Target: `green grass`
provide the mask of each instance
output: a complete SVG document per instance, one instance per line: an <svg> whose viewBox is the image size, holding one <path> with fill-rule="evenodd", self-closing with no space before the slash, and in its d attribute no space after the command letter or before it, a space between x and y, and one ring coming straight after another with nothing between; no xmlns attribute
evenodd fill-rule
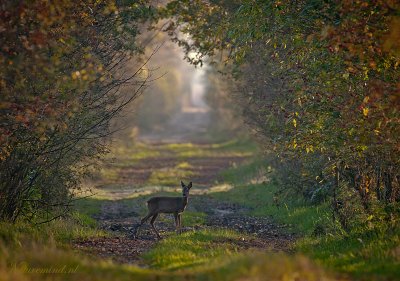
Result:
<svg viewBox="0 0 400 281"><path fill-rule="evenodd" d="M278 188L273 180L263 184L244 184L257 174L257 170L264 169L261 160L256 160L241 167L233 168L223 173L225 180L239 186L226 192L216 193L212 195L221 200L234 202L249 208L248 214L262 217L269 216L279 223L288 225L290 230L302 235L302 238L298 239L295 245L297 252L303 253L315 260L322 265L338 272L349 274L354 278L362 280L399 280L400 272L400 229L383 225L379 225L372 228L368 227L359 228L349 233L345 233L332 219L331 211L328 203L313 205L307 203L295 196L284 198L277 196ZM317 227L322 227L323 231L320 235L315 235Z"/></svg>
<svg viewBox="0 0 400 281"><path fill-rule="evenodd" d="M396 280L400 274L400 231L391 229L382 230L382 228L372 229L362 229L357 232L341 235L339 230L335 229L331 217L328 204L313 206L287 200L276 205L273 200L276 189L273 184L260 184L244 186L232 189L225 194L216 194L222 198L244 205L252 209L248 213L257 216L270 216L279 223L288 224L290 229L304 236L295 243L295 251L303 253L329 268L339 272L347 273L360 280ZM318 237L313 235L316 227L322 225L328 232Z"/></svg>
<svg viewBox="0 0 400 281"><path fill-rule="evenodd" d="M226 230L212 229L214 230L206 230L186 232L180 235L173 235L163 240L154 248L149 252L144 255L144 257L147 262L152 268L172 270L184 268L188 268L209 263L216 259L227 258L237 253L237 249L234 245L227 241L231 239L240 239L240 235L234 232Z"/></svg>
<svg viewBox="0 0 400 281"><path fill-rule="evenodd" d="M240 186L233 189L227 192L215 193L212 196L222 200L234 202L247 207L250 209L248 213L251 215L263 217L273 217L277 222L286 224L290 227L292 231L299 232L305 234L311 234L317 224L319 224L321 219L326 217L328 210L327 205L313 206L305 205L300 202L289 201L280 199L277 204L274 200L276 197L277 187L272 183L267 183L265 184L259 184Z"/></svg>
<svg viewBox="0 0 400 281"><path fill-rule="evenodd" d="M351 233L346 236L329 236L316 238L314 237L307 237L301 240L297 244L297 249L323 264L340 272L350 273L353 276L363 280L387 280L385 279L395 280L399 278L400 274L400 236L399 232L386 231L380 234L375 231L364 231L360 233Z"/></svg>
<svg viewBox="0 0 400 281"><path fill-rule="evenodd" d="M238 186L250 183L253 180L265 176L265 173L268 168L266 167L262 158L256 158L243 164L239 167L235 167L222 172L221 175L225 182Z"/></svg>
<svg viewBox="0 0 400 281"><path fill-rule="evenodd" d="M187 143L171 144L167 144L161 147L162 150L167 151L173 153L179 157L184 159L196 157L207 157L236 156L250 156L257 152L257 147L254 142L246 141L242 141L236 139L221 143L211 144L200 144Z"/></svg>
<svg viewBox="0 0 400 281"><path fill-rule="evenodd" d="M110 261L84 256L68 247L68 239L77 239L76 235L68 236L58 235L67 231L74 227L81 227L82 219L79 215L78 221L67 222L63 220L37 227L22 223L12 224L0 223L0 280L11 281L42 280L172 280L180 281L187 280L213 280L217 281L254 280L338 280L329 278L321 269L303 257L291 257L280 255L248 252L239 254L234 242L243 236L227 230L205 230L193 232L187 232L181 235L173 235L163 240L145 256L150 268L140 268L136 266L116 264ZM201 214L192 213L189 217L203 217ZM57 271L60 273L42 273L47 271Z"/></svg>
<svg viewBox="0 0 400 281"><path fill-rule="evenodd" d="M249 152L255 153L259 152L259 148L257 144L253 141L249 139L245 140L233 139L232 140L220 143L216 143L211 145L211 148L215 149L219 149L221 151L227 151L244 152L248 153Z"/></svg>
<svg viewBox="0 0 400 281"><path fill-rule="evenodd" d="M82 256L69 250L61 249L52 246L34 245L23 250L7 254L10 265L0 262L1 281L52 280L89 280L93 281L102 280L133 280L137 281L150 280L192 281L197 280L229 281L258 280L280 281L285 280L307 280L311 281L324 280L341 280L329 276L307 259L303 257L293 257L270 254L251 254L239 256L226 256L222 259L211 259L211 263L207 266L189 267L177 270L146 269L128 265L120 265ZM33 273L27 270L50 270L48 269L68 270L72 273L55 273L51 274Z"/></svg>
<svg viewBox="0 0 400 281"><path fill-rule="evenodd" d="M154 185L158 185L175 186L177 182L177 179L187 179L192 177L196 174L192 171L191 170L191 166L186 162L181 162L174 167L170 168L155 170L152 172L150 177L148 180L148 184Z"/></svg>
<svg viewBox="0 0 400 281"><path fill-rule="evenodd" d="M109 235L105 232L98 229L93 221L93 219L82 214L78 214L74 213L70 218L57 219L46 224L40 225L34 225L23 222L18 222L14 224L4 222L0 223L0 242L4 243L11 248L16 247L21 247L33 241L36 243L42 243L47 244L48 242L55 243L61 246L67 245L74 240L81 239L85 239L89 237L103 237Z"/></svg>
<svg viewBox="0 0 400 281"><path fill-rule="evenodd" d="M108 156L110 159L117 158L119 163L121 159L125 161L122 162L128 162L128 163L133 161L136 162L140 160L142 160L150 158L154 158L160 156L160 152L159 150L155 150L153 147L141 142L136 142L129 147L123 146L114 146L112 147L110 155Z"/></svg>
<svg viewBox="0 0 400 281"><path fill-rule="evenodd" d="M122 146L113 147L108 158L111 159L117 158L119 160L112 166L119 166L119 163L122 163L122 168L130 163L152 158L169 155L170 156L174 155L181 158L202 157L234 156L244 156L251 155L257 152L258 148L256 144L249 140L242 140L234 139L229 141L219 143L211 144L178 143L174 143L157 146L149 145L145 143L138 142L129 147L129 148Z"/></svg>
<svg viewBox="0 0 400 281"><path fill-rule="evenodd" d="M191 211L186 210L183 214L182 217L182 222L183 226L189 226L204 225L206 220L206 214L201 212L197 212Z"/></svg>
<svg viewBox="0 0 400 281"><path fill-rule="evenodd" d="M175 186L178 179L189 179L195 177L194 169L191 165L191 159L196 158L208 157L212 158L225 157L245 157L252 156L259 151L255 143L248 140L244 141L235 139L229 141L225 142L210 144L177 143L154 145L138 142L129 147L121 146L112 147L110 155L107 156L107 163L94 172L94 184L101 189L107 188L114 189L119 188L125 184L124 179L121 175L128 168L132 169L136 168L141 169L141 163L148 161L156 161L161 158L166 158L172 160L161 168L153 169L148 179L141 185L166 186Z"/></svg>
<svg viewBox="0 0 400 281"><path fill-rule="evenodd" d="M101 206L103 205L106 200L93 197L88 197L84 198L78 198L78 199L74 201L73 206L74 210L78 213L82 215L86 215L87 217L91 217L96 214L99 214L101 210Z"/></svg>

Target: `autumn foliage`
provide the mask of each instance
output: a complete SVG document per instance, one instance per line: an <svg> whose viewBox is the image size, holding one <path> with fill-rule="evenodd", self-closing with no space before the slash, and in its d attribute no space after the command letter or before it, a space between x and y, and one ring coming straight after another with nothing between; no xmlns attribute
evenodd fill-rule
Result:
<svg viewBox="0 0 400 281"><path fill-rule="evenodd" d="M146 77L142 75L139 64L137 72L122 71L121 67L140 51L134 40L138 32L137 24L145 17L148 9L139 2L131 3L127 1L119 5L114 1L109 0L93 1L71 1L67 0L55 1L13 1L9 0L0 4L0 168L0 218L10 220L23 216L31 219L45 215L48 219L63 213L68 207L68 201L71 197L71 190L76 188L81 177L92 160L104 151L104 138L110 134L109 122L123 107L137 96L145 84ZM132 83L133 89L129 95L122 95L119 90L125 83Z"/></svg>
<svg viewBox="0 0 400 281"><path fill-rule="evenodd" d="M355 221L366 223L397 222L400 197L399 145L400 141L400 88L399 77L400 57L399 34L400 22L398 1L385 0L379 1L357 0L327 1L199 1L172 1L160 11L160 17L173 17L165 31L186 50L188 60L195 64L201 64L206 61L227 74L227 79L236 79L236 85L232 89L232 96L243 107L243 115L258 133L274 167L283 191L292 190L311 201L328 200L331 204L334 217L346 231L355 226ZM189 39L182 34L190 34Z"/></svg>

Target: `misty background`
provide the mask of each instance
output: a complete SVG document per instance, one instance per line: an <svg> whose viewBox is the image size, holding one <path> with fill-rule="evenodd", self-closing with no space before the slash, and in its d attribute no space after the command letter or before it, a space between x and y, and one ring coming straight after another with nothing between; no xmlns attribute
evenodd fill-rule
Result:
<svg viewBox="0 0 400 281"><path fill-rule="evenodd" d="M228 94L233 91L226 83L219 72L205 64L201 67L196 67L184 60L183 50L176 44L170 41L166 35L160 32L156 34L145 32L143 38L144 43L151 38L151 43L146 43L144 58L151 58L145 67L151 74L152 80L143 94L133 103L125 109L121 117L114 121L118 131L113 138L118 145L124 144L128 146L136 141L169 143L178 142L189 142L200 143L212 140L223 141L235 136L244 137L248 134L244 125L239 111L233 104ZM136 69L137 63L133 62L127 68ZM130 87L126 87L121 91L130 91Z"/></svg>

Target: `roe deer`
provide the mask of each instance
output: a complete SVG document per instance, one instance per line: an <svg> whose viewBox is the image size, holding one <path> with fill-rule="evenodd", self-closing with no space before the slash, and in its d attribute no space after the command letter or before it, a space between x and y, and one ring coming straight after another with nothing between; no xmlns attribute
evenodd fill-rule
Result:
<svg viewBox="0 0 400 281"><path fill-rule="evenodd" d="M188 203L189 192L192 186L192 181L186 186L181 180L182 192L183 197L152 197L147 201L148 213L141 221L137 228L135 232L135 237L137 237L138 231L141 226L152 216L150 223L152 228L156 234L159 240L161 237L153 224L160 213L170 213L174 214L176 230L179 234L181 231L181 214L185 209Z"/></svg>

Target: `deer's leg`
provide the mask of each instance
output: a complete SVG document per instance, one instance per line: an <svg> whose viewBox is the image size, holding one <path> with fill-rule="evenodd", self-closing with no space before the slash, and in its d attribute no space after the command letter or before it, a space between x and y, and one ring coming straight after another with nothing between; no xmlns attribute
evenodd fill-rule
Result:
<svg viewBox="0 0 400 281"><path fill-rule="evenodd" d="M179 215L178 213L174 213L175 223L176 232L179 233L178 231L179 229Z"/></svg>
<svg viewBox="0 0 400 281"><path fill-rule="evenodd" d="M182 214L178 214L178 232L181 233L182 233L181 228L182 224L181 226L181 222Z"/></svg>
<svg viewBox="0 0 400 281"><path fill-rule="evenodd" d="M149 218L155 214L151 213L148 213L141 221L140 225L144 224L148 219Z"/></svg>
<svg viewBox="0 0 400 281"><path fill-rule="evenodd" d="M161 237L156 229L154 225L154 222L158 216L158 213L154 214L150 222L150 223L158 238L161 239Z"/></svg>
<svg viewBox="0 0 400 281"><path fill-rule="evenodd" d="M136 238L138 237L140 228L148 219L150 217L154 214L151 213L148 213L141 221L139 225L137 226L135 231L134 236Z"/></svg>

